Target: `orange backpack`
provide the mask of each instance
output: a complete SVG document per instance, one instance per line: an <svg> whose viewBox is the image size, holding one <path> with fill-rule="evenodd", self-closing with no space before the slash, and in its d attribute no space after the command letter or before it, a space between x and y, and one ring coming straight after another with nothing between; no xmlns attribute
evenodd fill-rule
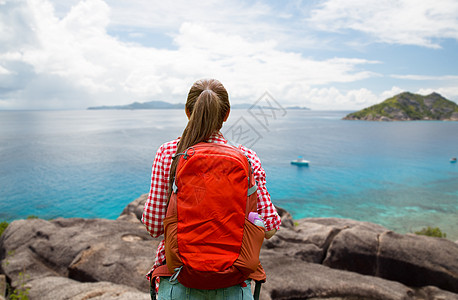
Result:
<svg viewBox="0 0 458 300"><path fill-rule="evenodd" d="M259 281L265 281L266 276L259 261L259 255L264 236L264 228L253 224L248 219L248 213L257 211L257 199L256 186L249 160L240 150L230 145L215 143L199 143L176 155L179 160L172 192L164 222L166 261L167 271L163 265L152 274L156 277L173 274L172 279L177 278L180 283L187 287L201 289L214 289L223 288L239 284L249 278Z"/></svg>

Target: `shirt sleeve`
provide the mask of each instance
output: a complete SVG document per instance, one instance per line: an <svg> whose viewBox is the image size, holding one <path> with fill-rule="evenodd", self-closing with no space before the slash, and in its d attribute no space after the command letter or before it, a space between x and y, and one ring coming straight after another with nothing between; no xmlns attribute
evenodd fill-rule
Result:
<svg viewBox="0 0 458 300"><path fill-rule="evenodd" d="M168 176L166 173L166 169L164 165L164 159L163 146L161 146L157 152L153 163L151 175L151 183L149 195L144 207L142 218L142 221L150 235L155 238L158 237L164 233L163 224L163 220L166 214L168 184Z"/></svg>
<svg viewBox="0 0 458 300"><path fill-rule="evenodd" d="M252 150L242 146L242 150L247 155L251 162L253 170L253 174L258 186L257 193L258 197L257 208L258 212L262 217L267 231L280 228L281 219L276 210L275 207L271 201L270 195L266 187L266 171L262 168L260 160L256 153Z"/></svg>

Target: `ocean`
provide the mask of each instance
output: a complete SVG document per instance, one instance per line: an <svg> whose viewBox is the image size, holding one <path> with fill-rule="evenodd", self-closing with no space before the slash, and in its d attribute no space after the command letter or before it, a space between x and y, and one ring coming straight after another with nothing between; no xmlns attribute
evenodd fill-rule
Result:
<svg viewBox="0 0 458 300"><path fill-rule="evenodd" d="M458 122L424 121L402 122L370 122L341 120L349 111L319 111L297 110L255 111L248 109L233 110L222 131L228 139L252 147L257 153L267 174L267 187L275 204L288 210L295 219L310 217L338 217L373 222L400 233L415 232L427 226L439 227L451 239L458 240L458 163L450 163L450 157L458 157ZM32 215L46 219L60 217L117 218L126 205L149 190L151 166L157 149L161 144L180 135L188 119L182 110L83 110L79 111L0 111L0 220L11 221ZM310 161L309 167L298 167L289 163L299 156Z"/></svg>

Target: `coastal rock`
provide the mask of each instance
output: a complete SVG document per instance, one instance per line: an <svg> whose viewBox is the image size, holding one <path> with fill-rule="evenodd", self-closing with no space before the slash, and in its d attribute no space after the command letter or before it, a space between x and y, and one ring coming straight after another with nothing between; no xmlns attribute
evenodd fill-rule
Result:
<svg viewBox="0 0 458 300"><path fill-rule="evenodd" d="M412 288L395 281L388 280L377 277L369 276L347 271L337 270L318 264L298 260L294 257L284 256L279 257L274 251L269 250L263 252L262 261L265 269L268 275L268 280L263 286L261 290L261 299L265 300L276 299L274 300L291 299L344 299L348 300L353 299L373 299L396 300L420 299L451 300L458 300L458 295L432 286L428 286L420 288Z"/></svg>
<svg viewBox="0 0 458 300"><path fill-rule="evenodd" d="M6 279L5 275L1 274L0 275L0 300L4 300L4 296L6 293Z"/></svg>
<svg viewBox="0 0 458 300"><path fill-rule="evenodd" d="M264 242L260 257L268 277L261 291L261 299L382 299L458 299L458 260L458 244L443 239L412 235L402 235L394 233L379 225L351 220L334 218L311 218L294 221L286 210L278 208L278 212L284 222L281 228L273 238ZM20 286L25 279L31 299L149 299L148 283L144 276L152 264L159 239L152 239L139 221L147 195L143 195L127 206L117 220L89 219L59 219L48 221L37 219L15 221L10 224L0 239L1 272L13 286Z"/></svg>
<svg viewBox="0 0 458 300"><path fill-rule="evenodd" d="M294 228L294 222L292 217L290 213L284 209L280 207L276 206L276 208L277 212L281 219L281 226L283 227L290 228Z"/></svg>
<svg viewBox="0 0 458 300"><path fill-rule="evenodd" d="M263 248L270 249L274 249L278 253L287 256L294 256L308 262L323 263L327 255L330 245L338 234L345 230L352 228L359 231L375 232L375 234L385 232L387 229L379 225L371 223L354 221L355 220L332 218L309 218L307 219L298 220L293 228L283 228L273 237L263 243Z"/></svg>
<svg viewBox="0 0 458 300"><path fill-rule="evenodd" d="M283 256L279 257L273 252L263 253L263 265L268 275L268 279L267 283L263 285L263 299L294 299L325 298L336 297L346 299L384 299L388 300L409 299L414 299L414 291L411 289L399 283L374 277L361 275L357 273L331 269L319 264L309 263L298 260L293 257Z"/></svg>
<svg viewBox="0 0 458 300"><path fill-rule="evenodd" d="M444 239L413 235L403 235L388 231L381 233L353 228L349 228L336 235L329 248L323 264L327 266L384 278L401 282L409 286L419 287L429 285L433 285L443 289L458 293L458 246L451 241Z"/></svg>
<svg viewBox="0 0 458 300"><path fill-rule="evenodd" d="M127 217L125 216L134 215L140 222L142 217L144 206L148 197L148 194L143 194L138 198L133 201L126 206L118 219L121 219Z"/></svg>
<svg viewBox="0 0 458 300"><path fill-rule="evenodd" d="M398 281L410 286L421 286L432 285L458 294L458 246L454 243L446 239L423 236L419 236L411 234L403 235L389 231L379 236L379 246L377 256L377 273L373 275Z"/></svg>
<svg viewBox="0 0 458 300"><path fill-rule="evenodd" d="M115 284L110 282L99 282L83 283L64 277L43 277L30 281L27 285L29 289L29 299L42 299L65 300L69 299L76 300L84 300L88 299L95 300L109 299L116 300L130 300L134 299L143 300L147 300L151 299L149 293L144 293L126 285Z"/></svg>
<svg viewBox="0 0 458 300"><path fill-rule="evenodd" d="M118 220L90 219L64 219L60 218L50 221L37 219L13 221L7 228L0 239L0 252L2 272L6 274L10 279L13 286L18 286L20 273L26 273L28 280L32 280L48 276L59 276L71 278L84 282L103 281L129 285L143 291L147 292L149 288L145 275L154 261L154 251L159 241L152 239L141 224Z"/></svg>
<svg viewBox="0 0 458 300"><path fill-rule="evenodd" d="M270 260L272 251L279 257L288 257L294 259L297 263L302 262L319 264L335 269L339 269L386 279L398 282L411 287L423 287L431 285L458 294L458 245L446 239L412 235L403 235L394 233L379 225L351 220L332 218L311 218L298 220L295 228L283 228L272 239L265 241L261 255L261 260L266 269L265 262ZM271 280L265 285L268 286ZM265 257L268 252L269 256Z"/></svg>

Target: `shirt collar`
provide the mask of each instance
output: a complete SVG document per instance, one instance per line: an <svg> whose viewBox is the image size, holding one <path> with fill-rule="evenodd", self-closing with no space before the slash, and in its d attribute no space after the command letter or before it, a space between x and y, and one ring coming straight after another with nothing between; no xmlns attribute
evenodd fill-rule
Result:
<svg viewBox="0 0 458 300"><path fill-rule="evenodd" d="M220 131L218 131L214 133L207 139L207 142L220 143L222 143L227 144L227 140L224 137Z"/></svg>

